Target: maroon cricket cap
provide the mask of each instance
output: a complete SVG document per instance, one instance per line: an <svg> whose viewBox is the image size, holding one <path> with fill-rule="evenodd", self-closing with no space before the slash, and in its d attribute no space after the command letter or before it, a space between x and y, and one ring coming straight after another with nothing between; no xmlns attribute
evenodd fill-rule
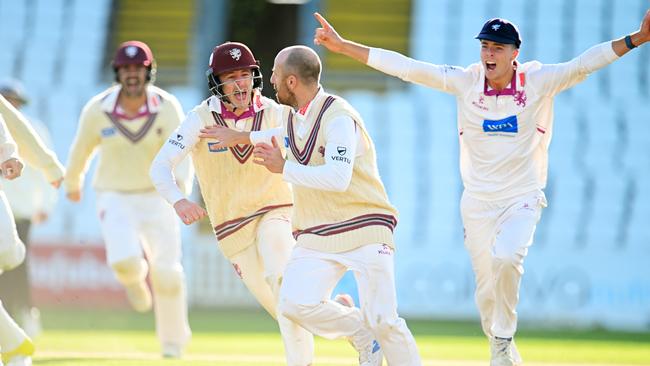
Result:
<svg viewBox="0 0 650 366"><path fill-rule="evenodd" d="M122 43L118 48L115 54L112 64L113 68L116 69L123 66L135 64L136 65L142 65L146 67L151 67L154 61L152 53L148 45L143 42L134 40Z"/></svg>

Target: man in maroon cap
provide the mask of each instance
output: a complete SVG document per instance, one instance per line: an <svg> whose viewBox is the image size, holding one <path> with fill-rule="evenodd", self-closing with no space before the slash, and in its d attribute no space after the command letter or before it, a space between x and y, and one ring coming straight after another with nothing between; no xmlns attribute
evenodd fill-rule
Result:
<svg viewBox="0 0 650 366"><path fill-rule="evenodd" d="M280 286L284 270L294 244L290 219L292 211L292 194L288 185L277 175L269 173L264 167L253 163L253 146L249 144L236 145L230 148L221 148L214 139L205 138L206 128L217 125L244 131L266 130L279 126L289 114L288 109L261 95L262 77L259 65L248 46L237 42L227 42L214 48L210 58L207 72L208 86L212 95L191 111L176 131L172 133L152 164L151 177L158 190L175 209L177 214L188 225L208 215L212 224L222 253L232 264L237 274L262 306L278 321L285 348L287 364L291 366L311 365L313 358L313 335L289 320L276 311ZM187 199L174 183L173 167L188 154L192 156L206 209Z"/></svg>
<svg viewBox="0 0 650 366"><path fill-rule="evenodd" d="M465 234L465 245L470 255L476 282L476 300L480 313L483 330L491 342L492 366L517 366L521 361L513 341L517 325L517 307L524 260L532 243L536 225L546 204L545 192L548 164L548 148L551 139L553 122L553 97L582 81L591 73L610 64L636 47L650 41L650 10L647 10L638 30L621 38L596 45L569 62L545 65L537 61L520 63L517 59L522 42L517 27L505 19L495 18L486 22L476 37L480 42L480 61L465 68L446 65L436 65L418 61L391 51L368 47L342 38L320 14L314 14L322 27L316 29L314 41L330 50L353 58L387 74L399 77L407 81L427 86L456 96L458 105L458 126L461 174L465 190L460 204Z"/></svg>
<svg viewBox="0 0 650 366"><path fill-rule="evenodd" d="M77 133L69 154L64 186L69 199L77 203L82 197L84 176L95 151L99 151L99 160L93 183L97 196L97 209L106 249L107 262L121 284L125 286L128 299L135 310L143 312L152 308L152 297L145 278L149 273L155 299L153 303L156 319L156 328L164 357L178 358L190 337L188 321L184 274L181 262L181 247L179 225L172 208L156 191L148 173L153 158L183 117L183 110L175 97L152 84L155 77L156 65L150 48L141 41L130 41L121 44L116 52L112 63L117 84L92 98L82 110ZM189 194L192 178L190 164L186 163L178 170L176 184Z"/></svg>

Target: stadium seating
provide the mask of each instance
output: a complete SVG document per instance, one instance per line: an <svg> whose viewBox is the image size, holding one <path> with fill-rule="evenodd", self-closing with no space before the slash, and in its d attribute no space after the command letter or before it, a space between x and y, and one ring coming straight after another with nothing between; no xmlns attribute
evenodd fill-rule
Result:
<svg viewBox="0 0 650 366"><path fill-rule="evenodd" d="M650 136L650 46L644 46L556 98L547 195L549 204L537 229L537 239L527 263L520 315L544 321L549 317L562 315L584 323L596 323L599 309L615 309L601 322L631 329L650 323L616 307L626 305L625 297L616 298L615 286L624 288L637 278L650 281L641 263L647 261L650 234ZM462 188L458 166L458 136L454 98L439 92L397 81L381 93L349 87L340 92L360 111L376 144L379 168L390 198L400 211L396 263L401 310L404 314L474 316L471 266L464 250L459 205ZM57 153L64 161L76 128L78 113L87 99L107 85L106 68L112 0L35 0L28 1L0 1L0 34L5 52L0 53L0 76L22 78L33 99L27 111L50 126ZM479 43L473 39L486 19L501 16L518 23L523 39L520 61L536 59L544 63L567 62L591 46L636 30L648 1L644 0L472 0L413 1L400 3L400 9L411 8L410 42L400 43L414 57L426 61L466 66L479 60ZM193 304L209 305L253 304L250 298L213 245L189 246L184 260L191 263L188 278L190 298ZM89 186L82 204L60 203L50 223L38 229L37 237L54 236L77 240L99 237L92 193ZM197 103L205 88L203 84L177 86L185 111ZM610 257L617 263L627 263L628 267L617 272L609 283L598 284L602 277L588 270L605 264ZM593 304L583 304L585 294L584 285L589 283ZM345 8L338 7L335 14L345 21ZM606 305L603 293L611 294L611 304ZM430 303L422 304L424 298L432 299Z"/></svg>

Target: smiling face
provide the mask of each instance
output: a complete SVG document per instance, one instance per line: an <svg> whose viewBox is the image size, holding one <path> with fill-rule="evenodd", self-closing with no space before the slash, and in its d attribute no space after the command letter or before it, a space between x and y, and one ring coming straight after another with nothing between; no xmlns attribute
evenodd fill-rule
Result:
<svg viewBox="0 0 650 366"><path fill-rule="evenodd" d="M250 69L239 69L217 75L221 85L222 93L227 100L235 107L238 109L244 109L248 108L252 99L253 81L254 72Z"/></svg>
<svg viewBox="0 0 650 366"><path fill-rule="evenodd" d="M125 95L129 97L137 97L142 96L145 92L146 79L148 71L147 66L132 64L123 66L118 69L118 80L122 86L122 90Z"/></svg>
<svg viewBox="0 0 650 366"><path fill-rule="evenodd" d="M495 89L501 89L509 83L512 77L514 70L513 64L520 51L513 44L505 44L487 40L481 40L481 59L485 72L485 76L491 86Z"/></svg>

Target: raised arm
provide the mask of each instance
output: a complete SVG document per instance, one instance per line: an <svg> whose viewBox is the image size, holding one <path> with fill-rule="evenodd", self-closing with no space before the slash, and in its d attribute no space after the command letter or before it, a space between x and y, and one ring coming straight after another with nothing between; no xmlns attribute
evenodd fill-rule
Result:
<svg viewBox="0 0 650 366"><path fill-rule="evenodd" d="M315 30L314 43L325 47L332 52L343 54L365 64L368 62L369 50L371 49L367 46L342 38L323 16L318 13L314 13L315 18L317 19L321 26L322 27Z"/></svg>
<svg viewBox="0 0 650 366"><path fill-rule="evenodd" d="M650 9L645 14L639 30L629 35L619 39L602 43L592 47L570 61L563 63L542 65L539 70L535 71L530 74L530 79L531 83L537 86L541 92L547 95L554 95L577 84L582 81L590 74L608 65L627 53L635 47L642 45L650 40Z"/></svg>
<svg viewBox="0 0 650 366"><path fill-rule="evenodd" d="M615 53L620 57L624 55L631 50L630 46L633 48L642 45L650 40L650 9L647 10L639 28L637 31L619 39L612 41L612 47Z"/></svg>
<svg viewBox="0 0 650 366"><path fill-rule="evenodd" d="M416 60L393 51L370 47L342 38L325 18L318 13L313 14L322 27L316 29L314 37L314 43L325 47L330 51L350 57L386 74L397 77L405 81L418 84L446 92L454 95L463 93L472 83L472 74L465 69L446 65L438 65Z"/></svg>

